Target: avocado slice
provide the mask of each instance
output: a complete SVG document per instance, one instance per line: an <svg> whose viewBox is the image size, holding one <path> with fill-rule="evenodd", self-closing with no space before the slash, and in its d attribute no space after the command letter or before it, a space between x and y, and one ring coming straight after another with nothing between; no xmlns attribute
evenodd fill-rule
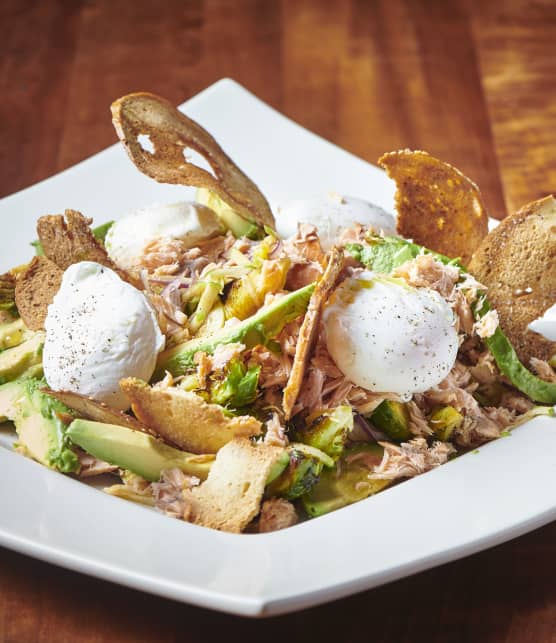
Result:
<svg viewBox="0 0 556 643"><path fill-rule="evenodd" d="M26 328L21 318L17 318L12 321L7 322L0 325L0 351L17 346L34 336L34 332Z"/></svg>
<svg viewBox="0 0 556 643"><path fill-rule="evenodd" d="M406 405L400 402L388 400L384 400L375 410L370 417L371 422L378 428L384 432L390 438L398 442L402 442L407 440L412 436L409 427L409 414Z"/></svg>
<svg viewBox="0 0 556 643"><path fill-rule="evenodd" d="M159 357L157 369L154 376L155 380L163 377L166 370L175 376L181 375L194 366L194 354L200 351L212 354L218 345L233 343L243 343L248 349L260 344L266 344L282 330L286 324L295 319L305 312L314 287L314 283L302 288L287 294L260 310L256 314L233 326L218 331L209 336L202 336L178 345L162 353Z"/></svg>
<svg viewBox="0 0 556 643"><path fill-rule="evenodd" d="M399 237L371 237L366 244L349 244L345 247L351 255L370 269L387 274L406 261L414 258L422 252L433 255L435 259L443 263L458 266L463 274L469 274L458 259L452 259ZM515 387L529 397L533 401L545 404L556 405L556 383L547 382L537 377L526 368L520 361L511 343L499 326L491 337L484 340L501 372L506 376ZM484 316L490 309L489 303L485 300L479 312L480 317Z"/></svg>
<svg viewBox="0 0 556 643"><path fill-rule="evenodd" d="M16 379L31 367L41 364L42 350L44 343L44 333L38 332L29 339L18 345L0 352L0 384Z"/></svg>
<svg viewBox="0 0 556 643"><path fill-rule="evenodd" d="M196 201L199 203L208 207L214 211L224 226L231 231L236 238L246 237L253 240L262 239L265 235L264 228L246 219L235 212L234 209L225 202L215 193L205 188L199 188L196 192Z"/></svg>
<svg viewBox="0 0 556 643"><path fill-rule="evenodd" d="M185 473L205 480L215 456L210 455L198 455L185 452L167 445L149 434L117 425L109 424L81 419L75 419L68 428L67 433L71 441L95 457L121 468L126 469L150 481L158 481L164 469L179 468Z"/></svg>
<svg viewBox="0 0 556 643"><path fill-rule="evenodd" d="M38 379L28 378L9 382L0 386L0 415L14 422L18 438L18 446L22 448L26 455L48 467L66 473L79 471L79 462L77 456L71 449L67 438L66 427L63 418L71 415L70 409L40 390L45 383Z"/></svg>
<svg viewBox="0 0 556 643"><path fill-rule="evenodd" d="M376 444L365 444L354 445L345 451L336 468L323 471L317 484L305 495L301 499L304 508L309 517L317 517L361 500L377 493L389 485L390 480L369 480L368 476L370 472L368 464L369 459L379 464L382 458L383 448Z"/></svg>

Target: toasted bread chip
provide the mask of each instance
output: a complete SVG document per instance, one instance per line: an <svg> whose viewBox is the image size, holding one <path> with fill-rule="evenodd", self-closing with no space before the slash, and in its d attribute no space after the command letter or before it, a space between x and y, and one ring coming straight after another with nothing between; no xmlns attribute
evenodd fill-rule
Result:
<svg viewBox="0 0 556 643"><path fill-rule="evenodd" d="M136 430L153 435L156 435L154 431L131 416L121 411L115 409L104 403L71 391L56 391L46 388L42 391L56 399L75 411L81 417L94 421L117 425Z"/></svg>
<svg viewBox="0 0 556 643"><path fill-rule="evenodd" d="M474 251L488 232L488 216L478 187L458 170L454 167L429 155L423 151L400 150L383 155L378 162L396 182L397 231L404 237L412 239L419 244L450 257L460 257L463 264L467 265Z"/></svg>
<svg viewBox="0 0 556 643"><path fill-rule="evenodd" d="M331 252L325 272L317 283L308 305L307 311L301 326L292 367L288 381L283 393L283 407L285 419L289 420L301 388L311 351L314 345L322 308L334 287L343 266L344 255L341 249L334 247Z"/></svg>
<svg viewBox="0 0 556 643"><path fill-rule="evenodd" d="M497 310L501 327L512 343L521 361L528 366L531 356L546 361L556 354L556 344L537 333L526 329L529 324L543 315L556 301L556 200L552 195L525 206L513 215L503 220L484 240L474 254L469 266L470 272L488 288L487 296L491 306Z"/></svg>
<svg viewBox="0 0 556 643"><path fill-rule="evenodd" d="M64 271L47 258L43 256L36 256L31 262L23 273L17 278L15 290L15 302L20 315L25 325L31 330L35 331L43 329L48 309L60 287Z"/></svg>
<svg viewBox="0 0 556 643"><path fill-rule="evenodd" d="M8 272L0 276L0 312L12 313L16 307L15 300L15 295L16 277L12 272Z"/></svg>
<svg viewBox="0 0 556 643"><path fill-rule="evenodd" d="M125 146L132 161L140 171L159 182L206 188L214 192L244 219L259 226L268 226L275 229L275 221L267 201L255 184L235 165L210 134L197 123L180 112L168 101L151 93L131 93L112 103L113 124L120 139ZM186 160L184 155L189 148L202 156L212 169L213 174ZM153 153L144 149L139 139L141 135L149 137L154 149Z"/></svg>
<svg viewBox="0 0 556 643"><path fill-rule="evenodd" d="M171 387L150 387L143 381L133 378L126 378L120 381L120 386L131 402L133 411L139 420L151 428L163 438L190 452L197 453L215 453L236 436L251 436L261 434L262 423L250 416L227 417L220 406L208 403L194 393Z"/></svg>
<svg viewBox="0 0 556 643"><path fill-rule="evenodd" d="M219 451L209 473L207 480L200 485L185 493L192 503L192 522L210 528L239 534L251 521L259 513L266 483L273 466L285 452L283 448L260 443L256 444L245 438L235 438Z"/></svg>
<svg viewBox="0 0 556 643"><path fill-rule="evenodd" d="M139 288L143 287L137 278L125 271L118 268L115 263L111 260L102 244L96 239L90 227L92 220L85 217L78 211L67 209L65 213L65 220L63 215L46 215L39 218L37 225L37 231L45 256L63 270L75 263L83 261L93 261L112 269L124 280Z"/></svg>

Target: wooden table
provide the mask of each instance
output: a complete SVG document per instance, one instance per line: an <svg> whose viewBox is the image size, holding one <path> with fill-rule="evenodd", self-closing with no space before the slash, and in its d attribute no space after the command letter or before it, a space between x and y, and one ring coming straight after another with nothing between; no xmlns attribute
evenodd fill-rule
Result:
<svg viewBox="0 0 556 643"><path fill-rule="evenodd" d="M480 184L491 214L501 217L524 203L556 190L556 5L553 0L461 1L272 0L59 1L1 0L0 17L1 158L0 195L11 193L93 154L116 140L107 110L113 98L133 90L148 89L179 103L221 77L230 76L295 120L371 162L383 152L401 147L422 148L456 165ZM554 524L495 549L336 603L271 621L253 622L173 603L62 570L7 551L0 551L0 642L187 641L308 641L527 641L545 643L556 639L556 528ZM368 556L379 556L370 538Z"/></svg>

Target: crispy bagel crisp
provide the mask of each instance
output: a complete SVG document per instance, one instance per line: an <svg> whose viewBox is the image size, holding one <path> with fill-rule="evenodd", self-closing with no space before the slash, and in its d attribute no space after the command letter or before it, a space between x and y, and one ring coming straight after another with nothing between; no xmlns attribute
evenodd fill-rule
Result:
<svg viewBox="0 0 556 643"><path fill-rule="evenodd" d="M388 153L382 156L378 162L396 183L397 232L402 236L450 257L460 257L463 264L467 265L474 251L488 232L488 216L478 187L469 179L454 167L429 155L423 151L412 151L407 149Z"/></svg>
<svg viewBox="0 0 556 643"><path fill-rule="evenodd" d="M556 301L556 199L551 195L525 206L513 215L503 220L484 240L474 254L469 266L470 272L488 288L487 296L493 308L497 310L502 328L514 346L520 359L528 366L531 356L546 361L556 354L556 343L526 328L530 323L543 315Z"/></svg>
<svg viewBox="0 0 556 643"><path fill-rule="evenodd" d="M290 418L295 404L300 391L312 349L314 345L319 324L322 308L335 284L342 269L344 256L341 249L334 247L331 252L325 272L318 282L312 295L300 330L291 371L288 381L283 393L283 408L286 421Z"/></svg>
<svg viewBox="0 0 556 643"><path fill-rule="evenodd" d="M117 267L115 263L111 260L102 244L96 239L90 227L92 220L85 217L78 211L67 209L64 215L47 215L40 217L37 223L37 231L45 256L60 268L64 270L73 264L83 261L93 261L112 269L123 279L138 288L142 288L141 282L131 274Z"/></svg>
<svg viewBox="0 0 556 643"><path fill-rule="evenodd" d="M275 221L267 201L256 185L239 169L211 135L197 123L180 112L169 101L150 93L140 92L122 96L111 105L114 126L132 161L140 171L159 182L206 188L214 192L244 219L257 225L275 228ZM185 156L189 148L202 156L212 169L212 173L187 160ZM139 136L148 136L154 148L153 152L143 149Z"/></svg>
<svg viewBox="0 0 556 643"><path fill-rule="evenodd" d="M63 270L45 256L36 256L30 263L24 271L18 276L15 287L15 300L17 309L24 323L30 330L37 331L43 329L49 306L52 302L61 285L63 274Z"/></svg>
<svg viewBox="0 0 556 643"><path fill-rule="evenodd" d="M70 391L54 391L44 387L43 392L63 403L63 404L77 412L78 416L87 419L108 424L113 424L139 431L153 435L158 435L146 426L128 414L113 408L106 404L89 397Z"/></svg>

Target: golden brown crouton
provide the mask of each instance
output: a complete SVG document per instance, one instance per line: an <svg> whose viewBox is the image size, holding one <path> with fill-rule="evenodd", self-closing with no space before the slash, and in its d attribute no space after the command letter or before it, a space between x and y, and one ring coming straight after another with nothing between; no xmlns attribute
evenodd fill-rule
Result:
<svg viewBox="0 0 556 643"><path fill-rule="evenodd" d="M36 256L31 262L27 268L17 279L15 290L15 299L17 308L24 323L29 329L34 331L43 329L48 309L60 287L63 275L63 271L54 263L44 256Z"/></svg>
<svg viewBox="0 0 556 643"><path fill-rule="evenodd" d="M512 216L505 219L486 237L473 256L469 269L479 282L488 287L487 296L492 307L497 310L501 327L510 339L520 359L528 366L532 356L546 361L556 354L556 342L550 341L539 334L527 329L530 323L543 315L556 301L556 200L552 195L525 206Z"/></svg>
<svg viewBox="0 0 556 643"><path fill-rule="evenodd" d="M397 231L403 236L431 249L451 257L460 257L463 264L467 265L474 251L488 232L488 216L478 187L469 179L454 167L431 156L423 151L401 150L384 154L378 162L396 182Z"/></svg>
<svg viewBox="0 0 556 643"><path fill-rule="evenodd" d="M250 416L227 417L220 406L208 403L194 393L173 387L148 386L145 382L134 378L127 378L120 381L121 388L130 400L133 411L139 420L152 429L163 438L190 452L197 453L215 453L236 436L251 436L260 434L262 426L258 420Z"/></svg>
<svg viewBox="0 0 556 643"><path fill-rule="evenodd" d="M186 493L192 501L192 522L206 527L239 534L259 512L266 483L272 468L283 455L285 451L282 447L270 446L261 443L256 444L245 438L235 438L220 450L205 482Z"/></svg>

